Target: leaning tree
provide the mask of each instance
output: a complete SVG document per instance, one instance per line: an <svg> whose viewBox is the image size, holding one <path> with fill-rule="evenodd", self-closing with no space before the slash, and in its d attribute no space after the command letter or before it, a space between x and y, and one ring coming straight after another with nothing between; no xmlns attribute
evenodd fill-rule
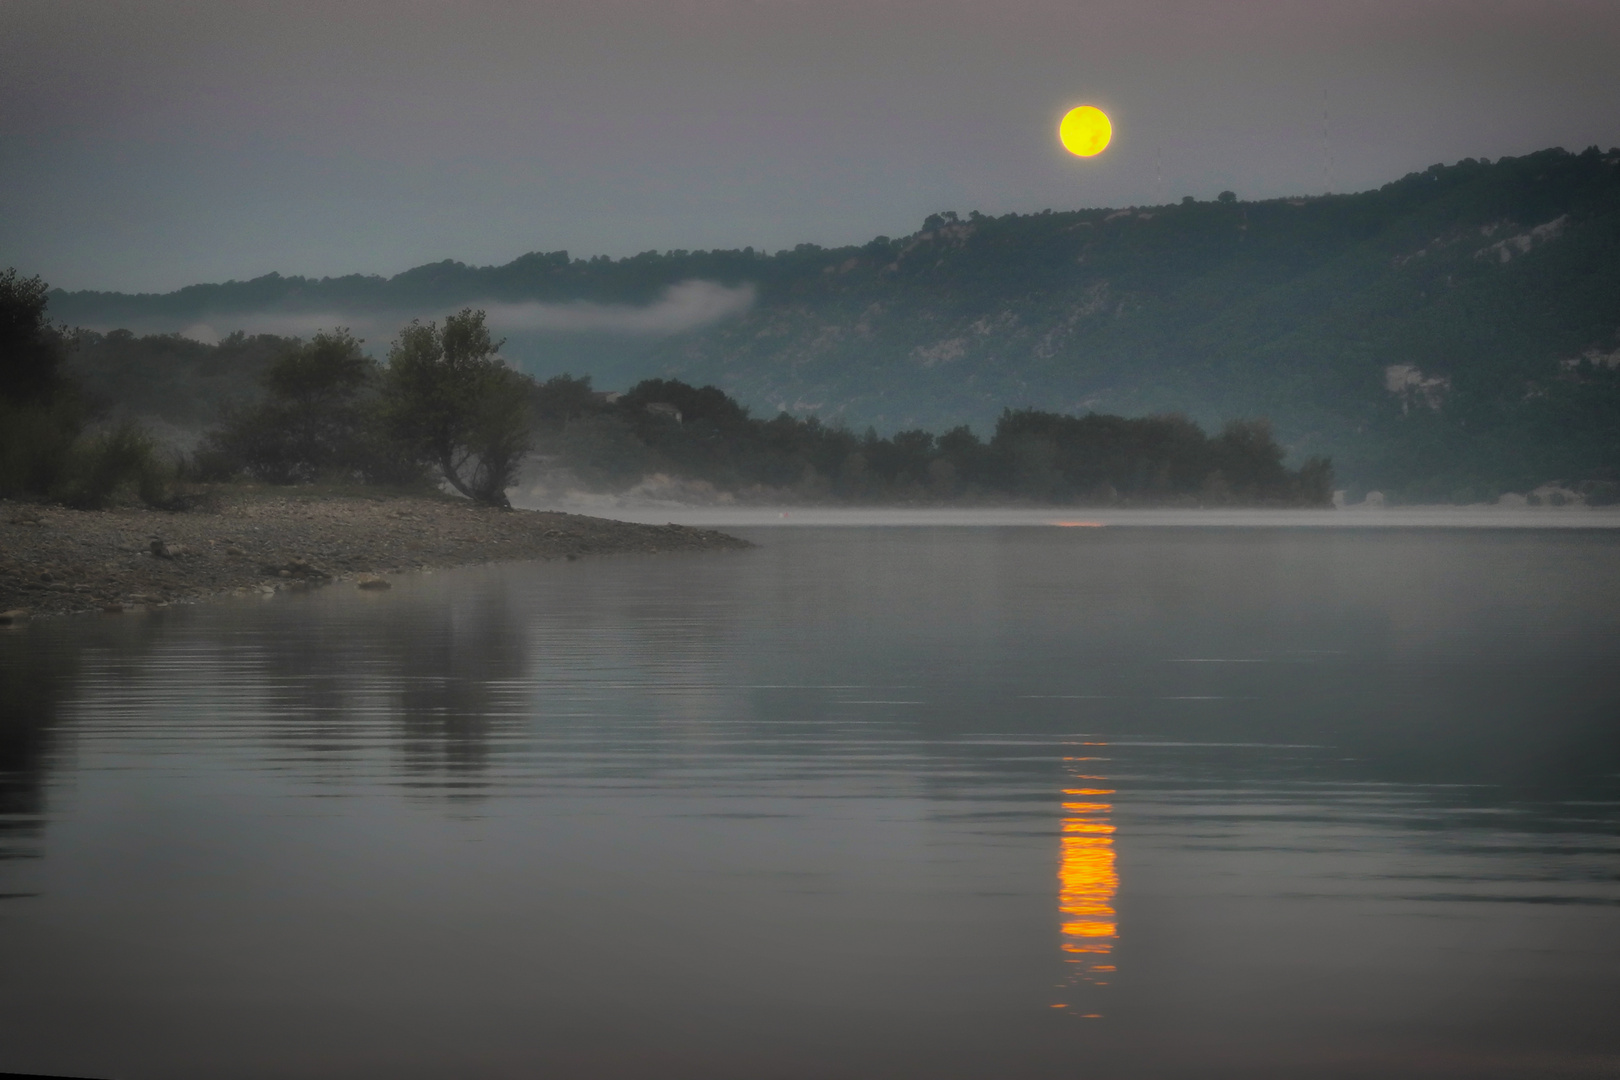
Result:
<svg viewBox="0 0 1620 1080"><path fill-rule="evenodd" d="M382 382L382 417L390 434L461 494L486 505L510 507L506 493L531 445L530 404L533 380L507 366L497 355L501 342L491 339L483 311L466 309L445 319L443 326L415 321L402 330L390 350Z"/></svg>

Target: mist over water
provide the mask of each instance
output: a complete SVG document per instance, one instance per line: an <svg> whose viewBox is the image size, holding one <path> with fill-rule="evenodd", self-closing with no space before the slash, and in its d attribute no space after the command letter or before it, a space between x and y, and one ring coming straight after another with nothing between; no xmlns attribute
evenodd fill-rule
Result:
<svg viewBox="0 0 1620 1080"><path fill-rule="evenodd" d="M561 499L512 493L514 507L581 513L638 523L672 523L707 528L832 526L853 527L1096 527L1226 529L1386 529L1597 530L1620 529L1620 508L1577 505L1558 508L1496 505L1361 506L1275 510L1242 508L1160 509L1123 509L1108 507L902 507L759 505L731 502L714 505L694 505L650 498L580 492Z"/></svg>
<svg viewBox="0 0 1620 1080"><path fill-rule="evenodd" d="M345 591L32 626L0 637L8 716L0 762L0 1069L135 1077L549 1075L621 1077L896 1076L1594 1076L1620 1064L1612 1020L1620 994L1620 534L1606 529L1141 528L1116 520L1102 527L743 528L760 546L749 553L496 566L413 578L381 597Z"/></svg>

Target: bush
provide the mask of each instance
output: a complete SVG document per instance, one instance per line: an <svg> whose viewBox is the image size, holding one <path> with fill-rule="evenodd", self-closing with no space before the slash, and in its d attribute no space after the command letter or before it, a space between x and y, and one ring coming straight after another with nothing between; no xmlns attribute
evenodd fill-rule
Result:
<svg viewBox="0 0 1620 1080"><path fill-rule="evenodd" d="M49 496L61 487L68 465L69 454L82 429L82 410L76 398L70 395L60 394L51 400L21 404L0 399L0 497Z"/></svg>
<svg viewBox="0 0 1620 1080"><path fill-rule="evenodd" d="M155 442L135 421L125 421L113 427L82 439L69 450L57 495L66 505L95 510L132 495L151 507L168 508L171 504L170 487L174 472L161 463Z"/></svg>
<svg viewBox="0 0 1620 1080"><path fill-rule="evenodd" d="M375 411L366 395L375 385L376 366L360 349L362 342L343 329L317 333L310 342L297 342L271 363L263 379L268 399L248 407L226 407L221 427L207 435L194 460L198 473L217 479L242 473L273 484L291 484L323 478L362 479L379 455L375 437Z"/></svg>

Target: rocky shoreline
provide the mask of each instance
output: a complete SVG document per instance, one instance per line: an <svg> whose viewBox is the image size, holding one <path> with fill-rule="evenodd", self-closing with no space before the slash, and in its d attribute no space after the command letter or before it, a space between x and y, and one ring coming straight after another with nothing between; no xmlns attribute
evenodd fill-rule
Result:
<svg viewBox="0 0 1620 1080"><path fill-rule="evenodd" d="M677 526L641 525L559 512L501 511L441 497L271 494L253 491L222 494L210 510L173 513L136 507L89 511L0 501L0 621L85 612L110 613L196 601L220 594L270 593L344 582L367 588L387 588L389 575L499 561L565 559L618 554L741 549L752 545L720 532Z"/></svg>

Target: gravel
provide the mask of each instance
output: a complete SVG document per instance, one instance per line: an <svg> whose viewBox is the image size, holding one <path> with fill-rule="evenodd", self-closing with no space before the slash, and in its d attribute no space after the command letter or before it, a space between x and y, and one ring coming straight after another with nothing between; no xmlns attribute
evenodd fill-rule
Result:
<svg viewBox="0 0 1620 1080"><path fill-rule="evenodd" d="M0 501L0 622L16 622L27 617L101 611L109 613L195 601L223 593L272 592L348 582L351 587L386 588L389 576L420 570L502 561L747 548L749 543L722 533L674 525L650 526L556 512L501 511L447 498L268 494L250 491L222 496L213 512L170 513L135 507L90 511Z"/></svg>

